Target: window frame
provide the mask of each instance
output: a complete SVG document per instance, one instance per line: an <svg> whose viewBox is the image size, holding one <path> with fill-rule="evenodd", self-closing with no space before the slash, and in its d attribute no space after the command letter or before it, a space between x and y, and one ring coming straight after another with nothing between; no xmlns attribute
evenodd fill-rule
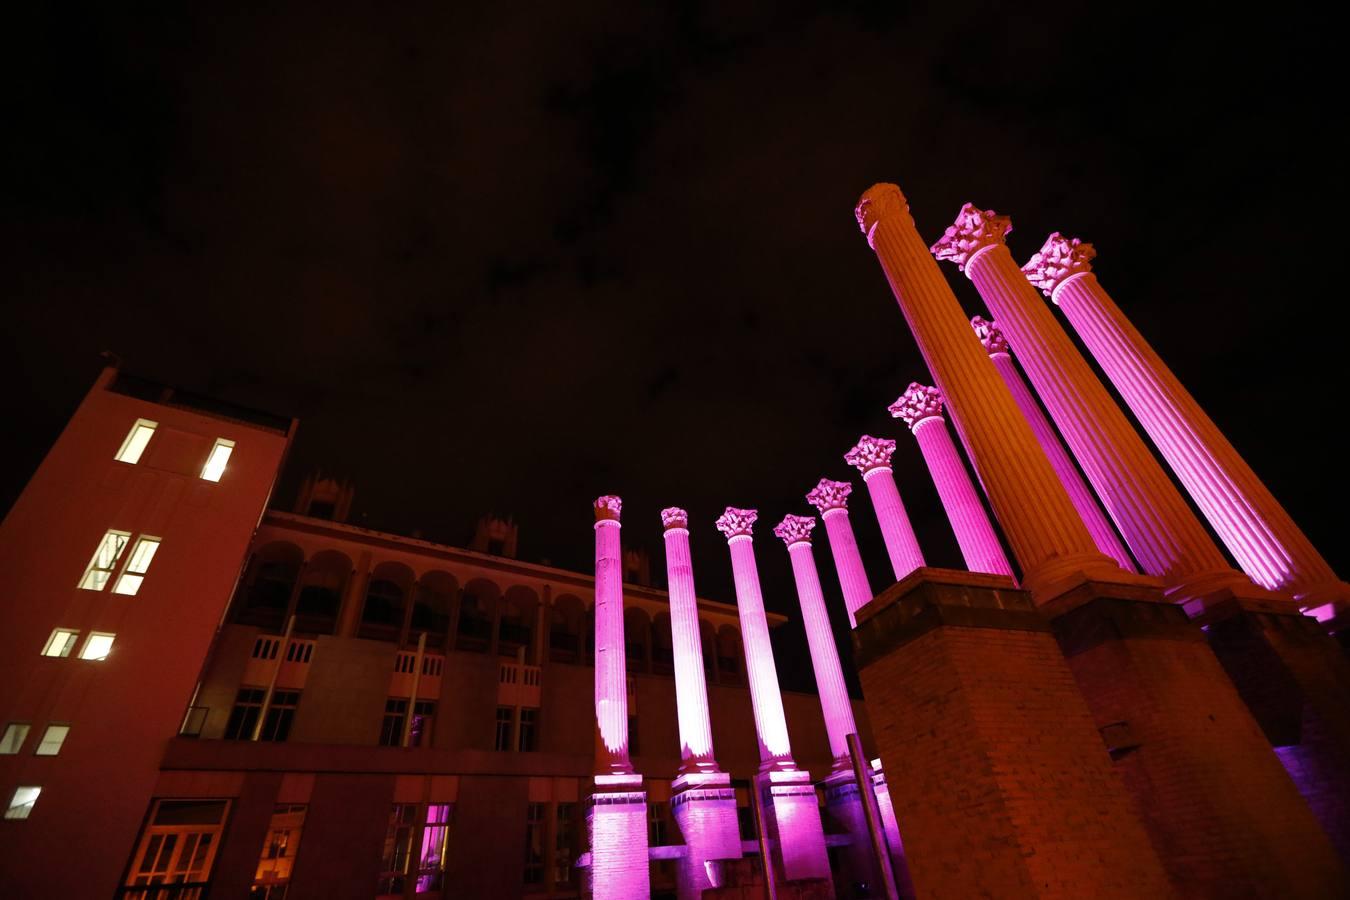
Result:
<svg viewBox="0 0 1350 900"><path fill-rule="evenodd" d="M135 596L139 591L148 573L150 567L162 543L162 538L139 533L136 537L131 553L127 555L114 587L112 593L125 596ZM145 557L141 559L143 552Z"/></svg>
<svg viewBox="0 0 1350 900"><path fill-rule="evenodd" d="M5 811L3 815L3 820L21 821L29 819L42 792L42 785L21 785L16 786L11 794ZM31 798L21 804L19 801L21 792L32 791Z"/></svg>
<svg viewBox="0 0 1350 900"><path fill-rule="evenodd" d="M40 738L33 751L33 756L54 757L59 755L70 733L72 727L69 723L61 722L49 722L44 729ZM56 729L63 729L60 734L59 740L56 740L54 748L48 752L44 752L44 748L48 746L51 734Z"/></svg>
<svg viewBox="0 0 1350 900"><path fill-rule="evenodd" d="M234 440L217 437L198 476L200 480L215 483L219 483L228 465L236 444ZM217 456L223 450L225 451L217 469L214 473L215 477L211 477L212 468Z"/></svg>
<svg viewBox="0 0 1350 900"><path fill-rule="evenodd" d="M41 656L51 658L69 658L79 642L81 631L77 629L73 629L62 627L57 627L52 630L47 641L40 652ZM66 639L59 652L50 652L54 647L59 635L64 635Z"/></svg>
<svg viewBox="0 0 1350 900"><path fill-rule="evenodd" d="M32 729L31 723L22 721L9 721L0 735L0 756L7 755L17 755L21 753L24 746ZM13 742L12 733L17 733L17 742ZM12 750L4 749L10 743L14 744Z"/></svg>
<svg viewBox="0 0 1350 900"><path fill-rule="evenodd" d="M158 422L142 418L137 418L115 455L113 460L130 465L138 464L158 428ZM142 430L147 430L149 434L141 445L134 449L134 456L129 457L136 440Z"/></svg>
<svg viewBox="0 0 1350 900"><path fill-rule="evenodd" d="M90 631L81 646L78 658L85 661L94 661L99 662L106 661L115 643L116 634L96 631ZM90 646L96 638L109 638L107 646L102 656L87 656Z"/></svg>
<svg viewBox="0 0 1350 900"><path fill-rule="evenodd" d="M78 589L101 592L112 582L128 547L132 542L132 532L117 529L107 529L97 545L96 549L77 584ZM115 536L123 539L107 566L97 566L105 547ZM97 572L104 576L102 580L95 584Z"/></svg>

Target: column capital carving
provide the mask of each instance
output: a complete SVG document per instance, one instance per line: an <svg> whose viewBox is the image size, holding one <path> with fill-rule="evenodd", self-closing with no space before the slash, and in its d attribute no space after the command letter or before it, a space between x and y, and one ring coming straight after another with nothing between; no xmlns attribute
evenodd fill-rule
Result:
<svg viewBox="0 0 1350 900"><path fill-rule="evenodd" d="M661 510L661 518L664 530L668 531L674 529L687 529L688 521L688 516L687 511L679 507L669 507Z"/></svg>
<svg viewBox="0 0 1350 900"><path fill-rule="evenodd" d="M969 263L983 250L1004 243L1006 235L1012 231L1011 221L1008 216L999 216L992 210L982 210L970 203L965 203L958 214L954 223L946 229L943 236L930 248L936 259L954 262L960 271L965 272Z"/></svg>
<svg viewBox="0 0 1350 900"><path fill-rule="evenodd" d="M621 516L622 502L620 497L612 495L604 495L594 499L594 510L596 522L612 521L618 524Z"/></svg>
<svg viewBox="0 0 1350 900"><path fill-rule="evenodd" d="M890 183L877 183L862 194L855 208L855 217L870 246L874 246L873 237L876 226L885 218L902 216L907 223L913 225L913 220L909 213L909 204L898 186Z"/></svg>
<svg viewBox="0 0 1350 900"><path fill-rule="evenodd" d="M1060 232L1053 232L1046 240L1040 251L1034 254L1021 270L1032 284L1053 300L1056 290L1071 277L1092 271L1091 261L1096 255L1093 245L1076 238L1065 238Z"/></svg>
<svg viewBox="0 0 1350 900"><path fill-rule="evenodd" d="M816 522L814 517L793 515L789 514L773 529L773 533L782 540L788 548L800 543L810 544Z"/></svg>
<svg viewBox="0 0 1350 900"><path fill-rule="evenodd" d="M722 532L729 541L736 537L743 536L748 537L752 536L753 526L757 519L757 510L737 508L728 506L716 522L717 529Z"/></svg>
<svg viewBox="0 0 1350 900"><path fill-rule="evenodd" d="M942 416L943 406L943 397L936 387L922 385L913 381L906 390L888 409L893 417L903 419L912 430L919 422L929 418Z"/></svg>
<svg viewBox="0 0 1350 900"><path fill-rule="evenodd" d="M980 341L989 354L1002 353L1007 354L1009 350L1009 345L1000 327L994 322L977 315L970 320L971 325Z"/></svg>
<svg viewBox="0 0 1350 900"><path fill-rule="evenodd" d="M889 468L891 459L896 447L896 442L891 439L879 438L864 434L855 446L844 455L845 462L857 468L864 476L870 471L880 468Z"/></svg>
<svg viewBox="0 0 1350 900"><path fill-rule="evenodd" d="M851 492L853 486L849 483L822 478L814 489L806 495L806 500L818 509L822 515L837 509L847 509L847 499Z"/></svg>

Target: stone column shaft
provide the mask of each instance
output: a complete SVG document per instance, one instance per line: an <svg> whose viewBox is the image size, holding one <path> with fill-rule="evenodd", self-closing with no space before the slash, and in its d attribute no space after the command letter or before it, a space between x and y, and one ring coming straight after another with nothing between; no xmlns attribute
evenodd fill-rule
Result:
<svg viewBox="0 0 1350 900"><path fill-rule="evenodd" d="M1033 395L1007 350L1007 344L996 324L976 316L971 322L999 374L1013 396L1097 546L1100 551L1115 560L1120 567L1129 572L1137 571L1136 565L1071 458L1066 448Z"/></svg>
<svg viewBox="0 0 1350 900"><path fill-rule="evenodd" d="M975 250L963 267L1004 332L1035 389L1145 572L1162 578L1169 588L1213 582L1232 570L1162 468L1014 262L1001 239Z"/></svg>
<svg viewBox="0 0 1350 900"><path fill-rule="evenodd" d="M952 405L952 416L969 449L995 512L1024 571L1024 581L1033 591L1077 572L1107 577L1119 571L1113 562L1100 554L1012 397L971 330L967 318L915 228L902 194L895 185L881 184L866 191L856 210L858 221L876 254L937 385Z"/></svg>
<svg viewBox="0 0 1350 900"><path fill-rule="evenodd" d="M883 537L896 581L901 580L914 570L925 565L921 549L900 496L890 464L896 441L864 435L844 457L845 461L859 470L867 486Z"/></svg>
<svg viewBox="0 0 1350 900"><path fill-rule="evenodd" d="M669 508L662 511L666 556L678 722L681 741L682 771L717 771L712 739L695 588L687 526L687 515L683 509Z"/></svg>
<svg viewBox="0 0 1350 900"><path fill-rule="evenodd" d="M1105 291L1091 271L1092 246L1053 234L1024 270L1060 308L1243 571L1263 588L1288 592L1311 603L1332 600L1350 601L1350 590L1166 364Z"/></svg>
<svg viewBox="0 0 1350 900"><path fill-rule="evenodd" d="M627 774L633 772L629 756L626 669L619 516L621 509L620 498L605 496L595 502L595 702L597 725L596 774Z"/></svg>
<svg viewBox="0 0 1350 900"><path fill-rule="evenodd" d="M855 612L872 600L873 595L848 517L846 503L852 487L847 483L823 479L805 498L821 512L825 522L831 551L840 583L851 627L856 624Z"/></svg>

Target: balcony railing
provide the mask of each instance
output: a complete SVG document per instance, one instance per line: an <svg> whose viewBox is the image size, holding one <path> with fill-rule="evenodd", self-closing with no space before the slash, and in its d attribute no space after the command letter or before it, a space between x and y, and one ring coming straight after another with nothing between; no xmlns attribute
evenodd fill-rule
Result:
<svg viewBox="0 0 1350 900"><path fill-rule="evenodd" d="M207 896L208 884L204 882L186 882L184 883L123 887L119 888L116 897L120 900L202 900Z"/></svg>

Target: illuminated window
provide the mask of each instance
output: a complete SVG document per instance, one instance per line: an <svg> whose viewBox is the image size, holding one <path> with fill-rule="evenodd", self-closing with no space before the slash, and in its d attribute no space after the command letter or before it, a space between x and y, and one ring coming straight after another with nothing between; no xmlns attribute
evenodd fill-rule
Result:
<svg viewBox="0 0 1350 900"><path fill-rule="evenodd" d="M518 735L519 733L519 744L518 749L522 752L532 752L536 750L537 744L537 736L538 708L521 708L520 713Z"/></svg>
<svg viewBox="0 0 1350 900"><path fill-rule="evenodd" d="M13 755L19 753L30 729L28 723L9 723L0 737L0 755Z"/></svg>
<svg viewBox="0 0 1350 900"><path fill-rule="evenodd" d="M452 820L453 804L427 804L424 825L420 842L420 855L415 892L419 894L440 891L444 887L445 863L449 825Z"/></svg>
<svg viewBox="0 0 1350 900"><path fill-rule="evenodd" d="M62 724L52 724L47 727L42 736L41 740L34 753L39 756L54 756L58 755L70 730L70 726Z"/></svg>
<svg viewBox="0 0 1350 900"><path fill-rule="evenodd" d="M105 633L91 632L81 649L80 658L86 660L105 660L113 645L116 635Z"/></svg>
<svg viewBox="0 0 1350 900"><path fill-rule="evenodd" d="M235 444L230 440L219 438L215 443L201 472L200 477L204 480L215 482L219 481L228 462Z"/></svg>
<svg viewBox="0 0 1350 900"><path fill-rule="evenodd" d="M546 818L547 805L543 803L528 803L525 840L524 883L528 885L542 884L544 875L544 833Z"/></svg>
<svg viewBox="0 0 1350 900"><path fill-rule="evenodd" d="M126 887L174 885L174 889L161 892L126 892L120 896L135 897L152 896L157 897L198 898L210 877L229 801L225 800L194 799L190 800L162 799L155 802L128 870Z"/></svg>
<svg viewBox="0 0 1350 900"><path fill-rule="evenodd" d="M409 872L413 834L416 827L417 804L394 804L391 809L382 854L381 872L377 888L377 895L401 895L405 893L406 880Z"/></svg>
<svg viewBox="0 0 1350 900"><path fill-rule="evenodd" d="M137 419L114 458L119 461L134 465L138 462L156 429L158 423L145 419Z"/></svg>
<svg viewBox="0 0 1350 900"><path fill-rule="evenodd" d="M80 589L100 591L105 588L130 538L129 532L109 530L100 543L79 584Z"/></svg>
<svg viewBox="0 0 1350 900"><path fill-rule="evenodd" d="M136 595L147 571L160 544L160 539L142 536L138 539L129 559L114 589L114 593L126 595Z"/></svg>
<svg viewBox="0 0 1350 900"><path fill-rule="evenodd" d="M251 900L284 900L287 892L296 855L298 851L306 814L306 805L279 805L274 808L250 894Z"/></svg>
<svg viewBox="0 0 1350 900"><path fill-rule="evenodd" d="M56 628L52 633L42 651L42 655L50 657L68 657L74 648L78 638L79 632L75 630Z"/></svg>
<svg viewBox="0 0 1350 900"><path fill-rule="evenodd" d="M28 818L41 792L41 786L19 786L15 790L10 800L3 818L9 820L20 820Z"/></svg>

